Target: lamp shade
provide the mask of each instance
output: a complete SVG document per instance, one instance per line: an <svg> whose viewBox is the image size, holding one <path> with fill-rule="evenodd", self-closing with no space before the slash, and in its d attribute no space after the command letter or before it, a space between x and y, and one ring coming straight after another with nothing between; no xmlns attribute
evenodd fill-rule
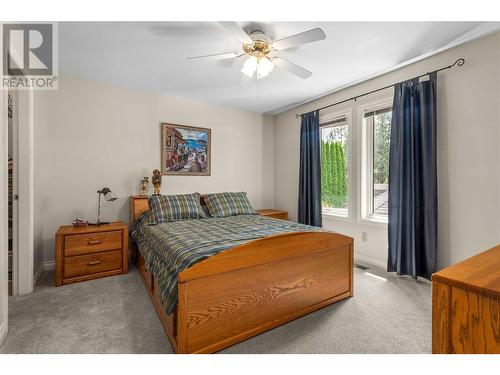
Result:
<svg viewBox="0 0 500 375"><path fill-rule="evenodd" d="M266 57L259 59L259 61L257 67L257 78L261 78L265 77L270 74L274 67L274 64Z"/></svg>
<svg viewBox="0 0 500 375"><path fill-rule="evenodd" d="M274 67L273 62L267 57L257 58L254 56L250 56L243 65L241 72L251 78L253 78L255 72L258 79L265 77L270 74Z"/></svg>
<svg viewBox="0 0 500 375"><path fill-rule="evenodd" d="M98 193L102 194L105 200L108 201L113 201L117 199L117 198L114 194L108 187L105 187L98 191Z"/></svg>
<svg viewBox="0 0 500 375"><path fill-rule="evenodd" d="M250 58L246 60L241 71L243 73L249 77L252 78L257 68L257 61L256 57L252 56Z"/></svg>

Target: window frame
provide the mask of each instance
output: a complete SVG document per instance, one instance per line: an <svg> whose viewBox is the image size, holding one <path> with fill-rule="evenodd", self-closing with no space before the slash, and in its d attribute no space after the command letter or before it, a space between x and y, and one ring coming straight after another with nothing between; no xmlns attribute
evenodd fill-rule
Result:
<svg viewBox="0 0 500 375"><path fill-rule="evenodd" d="M353 172L353 157L352 159L353 151L353 122L352 109L342 109L344 110L331 111L324 113L320 113L320 141L321 139L321 133L323 128L333 127L330 125L321 125L329 122L344 117L346 118L347 132L347 166L348 170L347 177L347 209L337 208L325 208L321 205L322 216L326 218L332 218L336 220L342 220L351 222L353 219L353 180L354 173Z"/></svg>
<svg viewBox="0 0 500 375"><path fill-rule="evenodd" d="M387 225L388 221L388 215L384 215L373 213L373 167L374 127L373 116L370 118L365 118L365 113L380 110L388 107L392 107L393 103L392 96L378 100L369 102L363 105L358 107L358 116L361 127L361 137L359 161L358 189L359 197L358 213L359 223L367 223Z"/></svg>

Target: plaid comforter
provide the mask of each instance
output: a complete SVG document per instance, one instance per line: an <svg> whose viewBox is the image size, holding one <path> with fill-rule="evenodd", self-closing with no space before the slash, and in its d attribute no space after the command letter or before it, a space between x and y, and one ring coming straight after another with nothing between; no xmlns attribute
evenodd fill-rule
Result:
<svg viewBox="0 0 500 375"><path fill-rule="evenodd" d="M190 220L184 220L153 225L147 223L144 214L132 227L131 234L145 260L147 269L153 274L160 290L160 296L168 314L173 312L177 303L177 286L178 276L180 272L199 262L224 250L258 238L280 233L321 230L317 228L288 221L268 218L258 215L240 215L221 218L213 218Z"/></svg>

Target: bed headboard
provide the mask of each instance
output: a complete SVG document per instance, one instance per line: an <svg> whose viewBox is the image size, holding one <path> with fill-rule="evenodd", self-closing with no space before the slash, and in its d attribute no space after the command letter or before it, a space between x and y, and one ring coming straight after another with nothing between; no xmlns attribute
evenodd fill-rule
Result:
<svg viewBox="0 0 500 375"><path fill-rule="evenodd" d="M141 195L137 196L130 196L130 226L139 218L139 216L150 208L148 202L149 196ZM202 206L205 205L204 195L200 195L200 202Z"/></svg>
<svg viewBox="0 0 500 375"><path fill-rule="evenodd" d="M131 196L130 199L130 225L132 225L139 216L143 213L149 209L148 198L150 197L141 195L139 196Z"/></svg>

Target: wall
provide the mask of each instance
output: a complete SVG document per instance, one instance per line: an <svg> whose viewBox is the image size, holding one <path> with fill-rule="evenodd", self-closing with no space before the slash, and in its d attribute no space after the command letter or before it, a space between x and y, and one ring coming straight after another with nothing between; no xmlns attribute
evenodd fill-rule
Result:
<svg viewBox="0 0 500 375"><path fill-rule="evenodd" d="M97 207L97 190L107 185L120 198L116 201L102 203L102 220L129 220L129 196L140 192L139 182L142 176L151 176L153 169L160 167L160 121L212 128L212 176L163 176L162 193L167 194L194 192L246 191L255 208L273 207L273 117L201 102L171 97L64 76L59 80L59 90L52 92L37 92L34 99L35 141L35 201L42 206L35 207L35 220L41 228L35 226L35 235L41 233L44 262L54 260L54 235L59 225L70 224L73 218L82 217L95 222Z"/></svg>
<svg viewBox="0 0 500 375"><path fill-rule="evenodd" d="M289 211L291 219L297 219L297 209L299 156L299 136L300 120L295 118L295 113L301 113L381 87L389 85L450 64L462 56L468 62L462 67L440 72L438 80L438 174L439 216L438 265L440 269L500 243L500 117L498 112L500 83L500 32L487 37L459 46L384 75L345 89L275 116L275 180L275 206ZM352 221L324 218L324 226L355 237L355 253L358 260L383 267L387 261L387 229L385 225L375 224L360 224L356 209ZM358 106L381 97L392 96L392 89L347 104L352 110L356 120ZM355 121L355 136L359 133L360 121ZM368 241L363 242L360 235L365 231L368 235ZM354 194L357 202L359 193Z"/></svg>

